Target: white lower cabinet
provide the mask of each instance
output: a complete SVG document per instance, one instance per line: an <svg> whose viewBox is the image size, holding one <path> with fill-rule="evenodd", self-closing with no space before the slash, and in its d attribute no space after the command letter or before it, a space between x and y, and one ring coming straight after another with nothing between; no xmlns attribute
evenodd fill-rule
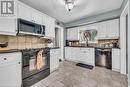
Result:
<svg viewBox="0 0 130 87"><path fill-rule="evenodd" d="M0 56L0 87L21 87L22 83L22 67L21 69L22 65L21 63L22 57L21 59L22 55L21 52L16 52L12 53L1 53Z"/></svg>
<svg viewBox="0 0 130 87"><path fill-rule="evenodd" d="M74 61L77 62L86 64L95 66L95 59L94 61L95 57L95 52L94 48L86 48L72 47L65 47L65 56L66 60Z"/></svg>
<svg viewBox="0 0 130 87"><path fill-rule="evenodd" d="M120 49L112 49L112 69L113 71L117 71L120 72Z"/></svg>
<svg viewBox="0 0 130 87"><path fill-rule="evenodd" d="M52 72L58 68L59 66L59 61L60 53L60 49L51 49L50 52L50 72Z"/></svg>
<svg viewBox="0 0 130 87"><path fill-rule="evenodd" d="M73 48L69 47L65 47L65 59L68 60L72 60L71 53L71 49Z"/></svg>

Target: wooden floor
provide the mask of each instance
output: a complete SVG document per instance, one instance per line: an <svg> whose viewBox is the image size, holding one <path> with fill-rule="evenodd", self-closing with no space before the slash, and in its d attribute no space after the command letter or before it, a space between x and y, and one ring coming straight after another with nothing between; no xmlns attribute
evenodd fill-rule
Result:
<svg viewBox="0 0 130 87"><path fill-rule="evenodd" d="M79 67L75 65L77 63L72 62L68 62L66 61L61 63L59 69L52 73L48 77L44 79L32 86L33 87L128 87L127 84L127 80L126 76L121 74L104 68L98 67L96 67L92 70L87 69L85 68Z"/></svg>

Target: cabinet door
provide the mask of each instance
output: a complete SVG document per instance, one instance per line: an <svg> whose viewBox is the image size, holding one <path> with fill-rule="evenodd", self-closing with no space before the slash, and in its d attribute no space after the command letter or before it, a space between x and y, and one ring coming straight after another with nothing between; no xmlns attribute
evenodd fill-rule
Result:
<svg viewBox="0 0 130 87"><path fill-rule="evenodd" d="M71 60L72 59L71 56L71 47L65 47L65 59L67 60Z"/></svg>
<svg viewBox="0 0 130 87"><path fill-rule="evenodd" d="M106 31L107 27L106 23L107 24L106 22L102 22L98 23L99 28L98 26L98 39L105 39L106 37L106 33L107 35Z"/></svg>
<svg viewBox="0 0 130 87"><path fill-rule="evenodd" d="M60 51L59 49L51 49L50 52L50 68L51 72L52 72L58 68L59 67L59 63Z"/></svg>
<svg viewBox="0 0 130 87"><path fill-rule="evenodd" d="M120 49L112 49L112 70L116 71L120 71Z"/></svg>
<svg viewBox="0 0 130 87"><path fill-rule="evenodd" d="M67 40L78 40L78 36L79 28L77 27L75 28L71 28L67 29Z"/></svg>
<svg viewBox="0 0 130 87"><path fill-rule="evenodd" d="M17 25L16 27L17 23L17 20L13 19L0 19L0 34L5 35L16 35L17 31Z"/></svg>
<svg viewBox="0 0 130 87"><path fill-rule="evenodd" d="M21 3L19 3L18 6L18 18L24 19L25 20L32 21L32 17L31 19L32 16L31 13L31 9L27 6Z"/></svg>
<svg viewBox="0 0 130 87"><path fill-rule="evenodd" d="M111 39L115 39L119 38L119 19L113 19L115 20L111 20L107 22L107 36Z"/></svg>
<svg viewBox="0 0 130 87"><path fill-rule="evenodd" d="M72 30L68 29L67 30L67 40L72 40L73 39L72 34Z"/></svg>
<svg viewBox="0 0 130 87"><path fill-rule="evenodd" d="M93 65L94 67L95 63L95 52L94 48L88 48L87 51L87 58L86 59L88 60L86 60L88 64Z"/></svg>
<svg viewBox="0 0 130 87"><path fill-rule="evenodd" d="M21 63L21 58L22 60L21 56L22 57L21 53L2 53L4 54L0 54L0 78L1 76L0 81L0 86L3 87L21 87L22 83L21 84L22 80L22 76L20 75L22 75L21 71L22 73L21 69L22 71L21 66L22 66Z"/></svg>
<svg viewBox="0 0 130 87"><path fill-rule="evenodd" d="M55 19L52 18L47 15L44 14L43 17L43 25L45 25L45 36L49 37L53 37L54 39L55 35Z"/></svg>
<svg viewBox="0 0 130 87"><path fill-rule="evenodd" d="M95 53L94 55L94 49L92 48L81 48L80 53L79 61L86 64L90 65L94 65L94 57Z"/></svg>
<svg viewBox="0 0 130 87"><path fill-rule="evenodd" d="M77 61L80 57L79 50L80 49L76 47L72 47L71 50L71 59L75 61Z"/></svg>
<svg viewBox="0 0 130 87"><path fill-rule="evenodd" d="M42 14L40 12L36 11L32 11L32 21L38 24L42 24Z"/></svg>

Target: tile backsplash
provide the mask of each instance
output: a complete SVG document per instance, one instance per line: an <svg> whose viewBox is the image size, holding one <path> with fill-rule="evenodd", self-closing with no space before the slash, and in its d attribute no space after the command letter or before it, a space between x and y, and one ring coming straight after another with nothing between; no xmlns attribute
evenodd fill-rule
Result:
<svg viewBox="0 0 130 87"><path fill-rule="evenodd" d="M47 43L45 43L45 39L33 36L6 36L0 35L0 43L8 42L8 44L7 48L12 49L18 49L33 48L40 48L45 47Z"/></svg>
<svg viewBox="0 0 130 87"><path fill-rule="evenodd" d="M98 43L90 43L88 44L84 43L80 43L79 40L72 41L70 40L71 41L67 40L66 42L66 46L82 46L95 47L115 47L119 48L120 46L119 39L106 39L102 40L98 40Z"/></svg>

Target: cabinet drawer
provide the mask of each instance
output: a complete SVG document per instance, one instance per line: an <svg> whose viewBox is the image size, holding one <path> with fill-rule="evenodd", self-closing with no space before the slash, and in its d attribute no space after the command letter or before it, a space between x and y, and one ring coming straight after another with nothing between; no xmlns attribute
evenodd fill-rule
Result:
<svg viewBox="0 0 130 87"><path fill-rule="evenodd" d="M50 53L52 55L60 55L60 50L59 49L57 50L51 50Z"/></svg>
<svg viewBox="0 0 130 87"><path fill-rule="evenodd" d="M12 62L18 61L21 61L21 53L20 52L18 53L8 53L0 54L0 64L10 63L9 62L11 63Z"/></svg>

